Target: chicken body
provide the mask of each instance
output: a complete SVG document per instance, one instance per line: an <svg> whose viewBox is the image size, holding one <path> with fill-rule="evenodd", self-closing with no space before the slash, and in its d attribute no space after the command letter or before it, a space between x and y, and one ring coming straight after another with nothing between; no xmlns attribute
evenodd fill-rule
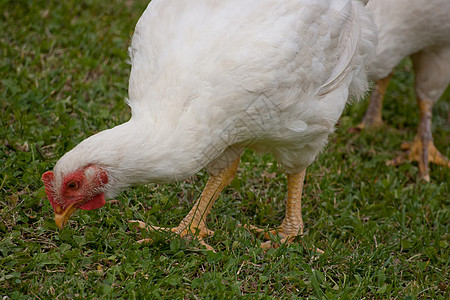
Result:
<svg viewBox="0 0 450 300"><path fill-rule="evenodd" d="M302 227L300 198L305 169L323 148L350 96L359 97L367 88L365 61L373 53L376 41L375 28L368 14L359 2L343 0L232 0L228 1L210 0L181 1L153 0L138 21L129 51L131 64L128 103L132 110L132 117L128 122L90 137L62 157L53 170L43 175L49 199L55 211L60 227L64 226L71 213L95 200L98 204L88 206L95 208L104 204L104 198L112 197L128 186L153 182L162 183L185 179L205 167L211 175L204 192L189 214L174 231L183 235L200 228L200 238L208 235L205 224L206 215L220 192L234 177L242 151L248 146L258 151L273 153L288 174L288 207L283 236L295 236ZM67 191L75 194L68 198Z"/></svg>
<svg viewBox="0 0 450 300"><path fill-rule="evenodd" d="M419 162L420 176L429 182L429 172L428 163L432 162L450 167L450 163L434 146L431 130L432 107L443 93L450 82L450 1L446 0L399 0L395 1L383 0L371 0L366 7L373 12L378 31L379 40L374 60L369 66L369 70L376 83L368 109L359 128L382 125L382 101L394 68L404 57L411 56L415 73L415 88L420 114L420 121L418 131L413 143L405 143L402 147L408 152L388 163L395 165L408 160L414 160Z"/></svg>

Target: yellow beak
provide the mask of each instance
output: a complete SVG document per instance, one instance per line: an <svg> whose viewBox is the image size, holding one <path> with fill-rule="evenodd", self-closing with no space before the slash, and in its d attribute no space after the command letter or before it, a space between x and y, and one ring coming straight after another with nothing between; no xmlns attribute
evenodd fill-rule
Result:
<svg viewBox="0 0 450 300"><path fill-rule="evenodd" d="M67 207L65 211L61 213L60 214L55 211L55 222L59 229L62 230L67 223L70 217L78 208L74 206L75 203Z"/></svg>

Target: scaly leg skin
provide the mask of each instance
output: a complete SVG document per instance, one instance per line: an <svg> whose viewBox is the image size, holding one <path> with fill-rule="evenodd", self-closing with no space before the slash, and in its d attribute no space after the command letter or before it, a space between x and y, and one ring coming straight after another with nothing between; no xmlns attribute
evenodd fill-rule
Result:
<svg viewBox="0 0 450 300"><path fill-rule="evenodd" d="M379 80L375 83L375 86L370 98L368 107L366 111L360 124L350 130L353 132L359 132L364 129L374 127L379 127L383 125L382 116L382 108L384 96L388 86L388 84L392 76L392 73L386 77Z"/></svg>
<svg viewBox="0 0 450 300"><path fill-rule="evenodd" d="M288 193L286 205L286 213L285 218L279 228L273 229L268 231L251 225L244 226L251 231L259 233L264 233L264 238L269 240L261 244L261 248L266 249L279 246L270 240L273 235L281 237L280 243L291 243L297 235L303 235L303 224L301 208L301 197L306 170L300 171L302 172L287 175L288 183ZM317 252L322 253L324 252L320 249L316 249Z"/></svg>
<svg viewBox="0 0 450 300"><path fill-rule="evenodd" d="M436 148L434 144L431 129L432 107L431 101L426 101L418 98L418 102L420 111L420 121L418 131L413 141L414 142L406 142L401 145L402 149L407 151L405 153L385 164L395 166L408 161L418 161L419 167L420 177L428 182L430 181L429 168L429 164L430 162L450 168L450 163L449 159L440 153Z"/></svg>
<svg viewBox="0 0 450 300"><path fill-rule="evenodd" d="M198 237L199 242L209 250L213 250L214 249L203 240L205 238L214 234L214 232L206 228L206 218L210 211L215 201L218 197L221 191L231 182L235 175L239 164L240 158L238 158L226 168L222 170L216 175L211 175L201 195L187 216L180 222L179 226L172 228L157 227L149 225L137 220L131 220L130 223L137 223L138 227L151 231L170 231L176 233L181 237L185 237L188 235L192 235ZM144 243L151 242L151 239L144 239L137 242L139 243Z"/></svg>

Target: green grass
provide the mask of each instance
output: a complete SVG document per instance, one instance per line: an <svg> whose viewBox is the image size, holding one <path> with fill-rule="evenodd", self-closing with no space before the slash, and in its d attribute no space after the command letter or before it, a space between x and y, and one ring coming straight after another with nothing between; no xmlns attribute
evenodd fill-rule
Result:
<svg viewBox="0 0 450 300"><path fill-rule="evenodd" d="M412 140L418 123L418 112L414 97L410 62L406 61L398 68L389 88L384 111L386 126L381 130L364 132L359 135L348 133L348 129L358 123L366 107L365 101L348 107L328 146L308 170L303 196L303 214L307 235L293 244L264 252L259 247L261 240L236 225L240 223L262 226L277 226L283 218L286 177L270 155L256 156L250 151L245 152L237 177L223 193L213 208L208 224L216 233L208 241L218 253L207 252L196 242L138 232L129 226L127 220L138 219L158 225L175 226L189 210L208 177L204 171L184 182L170 185L151 185L129 189L99 210L75 213L65 230L57 231L40 176L52 168L59 157L89 135L128 120L130 112L123 100L126 96L129 67L126 63L128 45L136 22L146 6L145 1L1 1L0 6L0 81L1 136L0 158L0 295L3 299L107 298L224 299L239 297L245 299L295 299L301 297L313 299L388 299L449 299L449 169L431 166L431 184L417 180L418 168L414 163L391 168L384 163L398 154L402 140ZM447 92L434 108L433 130L436 145L446 156L450 155L448 118L450 91ZM134 241L150 236L156 240L153 244L139 245ZM310 249L313 245L326 251L318 257Z"/></svg>

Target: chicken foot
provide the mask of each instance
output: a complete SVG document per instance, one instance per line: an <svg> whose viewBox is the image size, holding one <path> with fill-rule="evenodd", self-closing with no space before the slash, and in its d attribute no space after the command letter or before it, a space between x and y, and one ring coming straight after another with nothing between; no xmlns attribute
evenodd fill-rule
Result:
<svg viewBox="0 0 450 300"><path fill-rule="evenodd" d="M181 237L185 237L189 235L197 237L200 243L209 250L213 250L214 249L203 240L206 238L214 234L214 232L206 228L206 219L215 201L218 197L220 193L233 179L236 173L240 158L238 158L226 168L220 171L216 174L211 175L201 195L189 213L180 223L177 227L171 228L160 227L149 225L137 220L131 220L130 223L137 223L138 227L151 231L170 231L177 234ZM138 243L143 243L152 242L149 238L138 241Z"/></svg>
<svg viewBox="0 0 450 300"><path fill-rule="evenodd" d="M428 182L430 181L429 170L429 162L444 166L445 166L450 168L450 163L449 159L440 153L436 148L434 144L431 129L432 105L430 101L425 101L419 98L418 99L420 114L420 121L418 131L413 141L414 142L406 142L401 145L401 148L407 152L387 162L386 164L394 166L398 165L407 161L417 161L419 165L419 170L421 178Z"/></svg>
<svg viewBox="0 0 450 300"><path fill-rule="evenodd" d="M303 231L304 227L302 218L301 203L301 198L306 169L301 172L287 175L288 183L288 192L286 206L286 215L280 227L271 230L267 230L251 225L244 225L245 228L253 232L265 234L263 236L267 241L261 244L261 248L266 249L280 246L276 243L273 243L271 239L274 236L280 236L280 243L292 243L295 237L299 235L303 235ZM316 249L317 252L322 253L324 252L320 249Z"/></svg>

